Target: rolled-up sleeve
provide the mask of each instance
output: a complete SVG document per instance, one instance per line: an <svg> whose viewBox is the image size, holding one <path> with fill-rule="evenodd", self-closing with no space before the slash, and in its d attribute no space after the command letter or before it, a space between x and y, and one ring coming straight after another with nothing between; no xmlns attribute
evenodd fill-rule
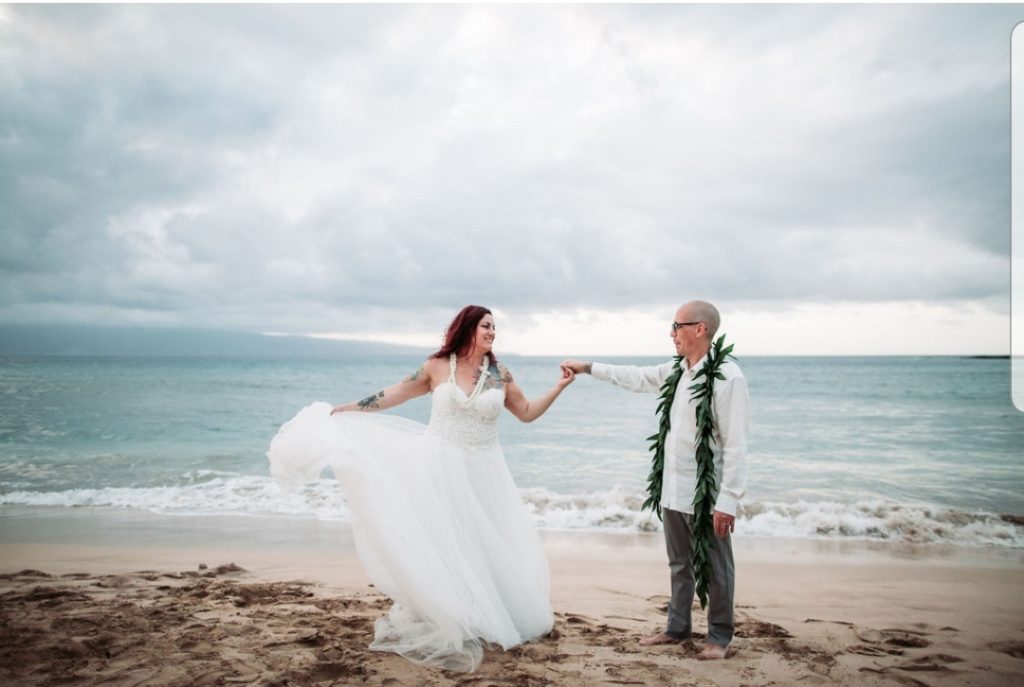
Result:
<svg viewBox="0 0 1024 687"><path fill-rule="evenodd" d="M660 365L654 366L647 366L613 365L595 362L591 367L591 375L596 379L609 382L624 389L639 393L657 393L665 381L672 372L673 362L669 361Z"/></svg>
<svg viewBox="0 0 1024 687"><path fill-rule="evenodd" d="M720 491L715 504L715 510L731 515L735 515L738 503L745 494L747 482L747 438L749 427L749 394L746 379L742 376L737 376L715 383L714 410L719 436L718 440L722 462L722 479Z"/></svg>

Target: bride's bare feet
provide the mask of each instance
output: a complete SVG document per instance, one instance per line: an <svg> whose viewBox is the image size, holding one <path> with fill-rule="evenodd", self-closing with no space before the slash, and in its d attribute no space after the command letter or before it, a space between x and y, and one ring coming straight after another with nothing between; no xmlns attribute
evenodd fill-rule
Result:
<svg viewBox="0 0 1024 687"><path fill-rule="evenodd" d="M729 646L722 646L709 642L705 642L703 650L696 656L700 660L715 660L729 658L735 651Z"/></svg>
<svg viewBox="0 0 1024 687"><path fill-rule="evenodd" d="M647 646L667 644L677 644L682 641L663 632L657 634L641 638L638 643L642 646Z"/></svg>

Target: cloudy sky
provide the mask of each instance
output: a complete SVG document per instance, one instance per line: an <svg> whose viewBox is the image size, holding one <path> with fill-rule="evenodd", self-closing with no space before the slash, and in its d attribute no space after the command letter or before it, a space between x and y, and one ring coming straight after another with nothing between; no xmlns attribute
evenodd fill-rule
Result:
<svg viewBox="0 0 1024 687"><path fill-rule="evenodd" d="M535 354L669 354L668 325L677 305L694 297L712 300L724 311L723 329L745 354L1007 353L1009 348L1009 164L1010 32L1024 14L1022 6L16 6L0 6L0 323L79 322L319 334L433 345L453 312L466 303L486 304L497 311L502 351Z"/></svg>

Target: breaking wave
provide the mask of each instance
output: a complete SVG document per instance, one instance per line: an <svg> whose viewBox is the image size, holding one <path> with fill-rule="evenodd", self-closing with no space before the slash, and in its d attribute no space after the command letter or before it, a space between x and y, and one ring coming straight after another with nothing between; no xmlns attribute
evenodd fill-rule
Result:
<svg viewBox="0 0 1024 687"><path fill-rule="evenodd" d="M880 540L897 542L993 546L1007 548L1024 548L1024 518L1013 515L877 500L862 500L848 503L755 501L742 506L737 516L737 536ZM243 476L206 470L184 474L180 483L166 486L114 487L52 491L14 490L0 494L0 505L11 506L129 508L176 515L236 514L241 515L284 515L343 521L349 517L345 501L334 480L325 479L295 488L286 488L267 476ZM565 495L543 488L525 488L520 492L536 526L542 529L635 532L660 530L660 521L649 512L641 512L642 496L616 488L608 491Z"/></svg>

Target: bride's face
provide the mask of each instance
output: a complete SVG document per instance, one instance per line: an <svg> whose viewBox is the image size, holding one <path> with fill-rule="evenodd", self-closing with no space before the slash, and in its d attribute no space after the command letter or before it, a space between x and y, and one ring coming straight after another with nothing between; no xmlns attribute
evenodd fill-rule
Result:
<svg viewBox="0 0 1024 687"><path fill-rule="evenodd" d="M484 352L488 352L492 350L494 341L496 334L496 329L492 315L486 314L479 322L475 333L473 342L475 347Z"/></svg>

